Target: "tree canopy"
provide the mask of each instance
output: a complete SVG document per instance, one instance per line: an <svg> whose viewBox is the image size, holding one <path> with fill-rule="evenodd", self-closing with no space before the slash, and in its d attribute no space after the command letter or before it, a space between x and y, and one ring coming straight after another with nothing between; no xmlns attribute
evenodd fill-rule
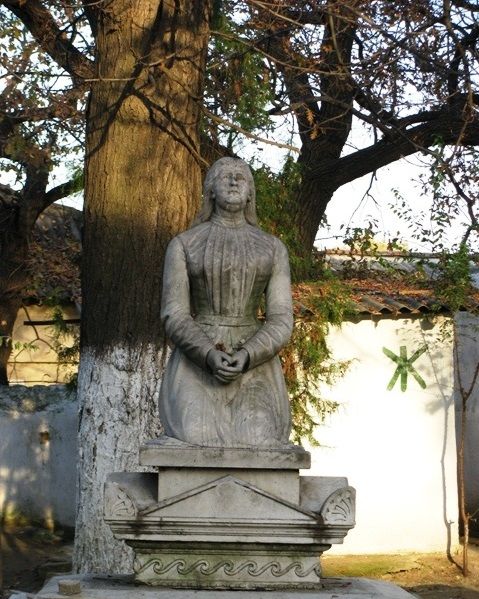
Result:
<svg viewBox="0 0 479 599"><path fill-rule="evenodd" d="M443 173L466 194L465 203L473 201L460 175L467 167L467 148L476 146L479 140L477 110L479 10L475 3L462 0L369 1L359 0L290 1L224 0L215 2L203 109L204 155L210 157L206 147L230 146L230 150L242 152L237 142L241 135L272 138L280 123L290 127L298 135L298 164L302 172L294 199L298 235L309 250L332 195L342 185L412 153L421 152L437 157L437 146L451 148L441 156ZM1 97L3 114L2 139L9 135L6 126L27 129L31 144L34 125L42 132L41 147L48 147L50 156L61 157L60 142L65 140L62 133L75 117L78 135L80 99L96 76L92 52L97 16L108 7L108 2L89 4L4 1L2 69L6 81ZM358 148L350 146L352 126L363 125L369 142ZM14 162L20 159L18 151L12 155L12 143L2 145L2 157Z"/></svg>
<svg viewBox="0 0 479 599"><path fill-rule="evenodd" d="M322 218L333 193L343 185L416 152L430 155L465 203L475 229L474 195L471 191L471 151L479 142L478 115L478 70L479 8L475 3L451 0L446 2L431 0L372 2L360 0L313 2L300 2L247 0L241 3L223 3L230 17L216 35L235 43L228 60L232 73L241 61L251 61L252 54L261 57L262 70L255 77L269 87L268 103L257 103L258 121L290 116L299 140L298 164L301 175L294 202L298 235L307 249L311 249ZM351 146L351 130L359 125L365 130L363 147ZM241 89L241 102L246 91L245 83L239 75L229 90ZM224 117L219 106L217 116Z"/></svg>

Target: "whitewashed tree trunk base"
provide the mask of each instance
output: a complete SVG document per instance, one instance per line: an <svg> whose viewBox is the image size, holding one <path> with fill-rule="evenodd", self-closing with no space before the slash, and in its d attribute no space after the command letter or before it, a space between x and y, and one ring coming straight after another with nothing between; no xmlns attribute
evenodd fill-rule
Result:
<svg viewBox="0 0 479 599"><path fill-rule="evenodd" d="M79 436L79 477L76 532L74 554L74 571L79 572L100 572L114 574L132 572L133 553L124 543L115 540L110 529L103 521L103 486L108 475L113 472L146 470L139 467L138 456L140 443L160 435L161 429L158 414L158 398L165 351L150 345L146 347L130 348L118 346L97 356L91 348L83 348L79 373L78 390L80 401Z"/></svg>

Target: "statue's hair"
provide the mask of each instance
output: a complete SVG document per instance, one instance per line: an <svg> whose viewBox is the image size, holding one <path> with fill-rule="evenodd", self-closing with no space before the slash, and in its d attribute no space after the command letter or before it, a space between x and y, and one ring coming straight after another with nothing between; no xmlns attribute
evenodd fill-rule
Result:
<svg viewBox="0 0 479 599"><path fill-rule="evenodd" d="M246 162L238 158L224 157L218 160L211 166L206 175L203 187L203 203L194 221L194 225L200 224L209 220L214 210L214 199L213 186L215 181L223 168L229 165L240 166L244 172L249 188L248 198L244 213L246 221L252 225L257 226L257 221L255 197L255 189L253 177L250 169Z"/></svg>

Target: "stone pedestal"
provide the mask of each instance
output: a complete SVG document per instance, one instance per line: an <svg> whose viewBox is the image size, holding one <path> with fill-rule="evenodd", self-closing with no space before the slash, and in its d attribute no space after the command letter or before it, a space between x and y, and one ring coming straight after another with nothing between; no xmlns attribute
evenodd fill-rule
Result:
<svg viewBox="0 0 479 599"><path fill-rule="evenodd" d="M88 575L76 575L67 577L63 576L52 578L36 596L36 599L64 599L66 595L59 592L59 584L67 580L74 580L80 582L81 592L73 596L77 599L414 599L413 595L396 586L386 582L367 579L349 578L329 578L317 583L314 590L286 590L274 592L267 591L187 590L177 590L135 586L133 580L126 577L105 577Z"/></svg>
<svg viewBox="0 0 479 599"><path fill-rule="evenodd" d="M315 589L320 579L319 556L334 543L340 543L354 525L355 493L344 478L299 476L299 469L310 468L310 455L300 447L293 446L285 449L223 448L197 447L164 437L144 445L140 452L140 464L158 469L153 473L118 473L110 476L105 486L105 518L117 538L124 539L135 551L135 580L148 585L189 589Z"/></svg>

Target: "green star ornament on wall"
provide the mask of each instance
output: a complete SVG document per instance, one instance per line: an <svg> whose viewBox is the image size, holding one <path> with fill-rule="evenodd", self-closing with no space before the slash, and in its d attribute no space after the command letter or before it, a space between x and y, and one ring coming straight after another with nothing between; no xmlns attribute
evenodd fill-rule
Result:
<svg viewBox="0 0 479 599"><path fill-rule="evenodd" d="M424 346L415 351L410 358L407 358L407 350L406 346L400 346L400 351L399 356L395 354L390 350L384 347L383 348L383 353L397 364L396 369L387 387L388 391L392 390L399 377L400 377L400 387L402 392L406 392L408 373L409 373L413 376L422 389L426 388L426 383L416 370L412 364L427 350L427 346Z"/></svg>

